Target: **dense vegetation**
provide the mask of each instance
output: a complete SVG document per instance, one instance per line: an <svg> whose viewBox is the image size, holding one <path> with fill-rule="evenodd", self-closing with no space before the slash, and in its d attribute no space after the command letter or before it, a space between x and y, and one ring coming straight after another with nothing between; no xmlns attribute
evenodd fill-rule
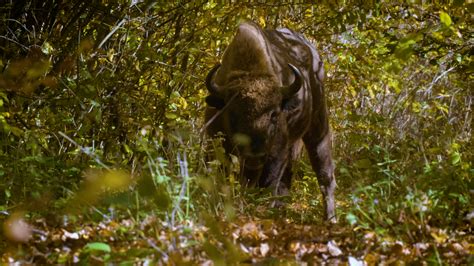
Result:
<svg viewBox="0 0 474 266"><path fill-rule="evenodd" d="M0 5L0 220L3 224L0 245L2 263L15 261L37 263L145 262L179 264L186 262L224 264L247 262L269 263L303 261L366 262L370 264L397 261L444 263L472 263L474 254L473 223L473 146L472 142L473 20L474 5L459 0L446 4L403 4L390 1L374 4L246 4L219 5L212 2L182 1L163 3L148 0L114 3L105 1L15 0ZM296 181L286 207L277 210L269 207L270 195L254 189L242 189L236 181L237 172L223 173L222 166L227 163L219 142L205 137L201 131L206 90L203 80L210 68L218 61L240 21L253 20L265 28L288 27L302 33L315 44L325 60L327 93L333 131L338 184L337 203L339 224L330 227L325 225L316 177L304 157L296 166ZM231 159L234 170L239 162Z"/></svg>

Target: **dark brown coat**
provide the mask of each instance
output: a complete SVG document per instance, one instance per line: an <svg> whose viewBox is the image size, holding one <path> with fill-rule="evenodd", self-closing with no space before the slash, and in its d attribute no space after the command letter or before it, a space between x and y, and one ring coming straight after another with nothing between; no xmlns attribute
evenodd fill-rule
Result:
<svg viewBox="0 0 474 266"><path fill-rule="evenodd" d="M335 222L334 192L335 188L334 166L331 154L331 136L323 85L324 70L322 61L314 46L301 35L288 29L264 30L252 23L243 23L239 27L233 40L225 51L221 64L210 71L206 81L210 94L206 99L208 106L206 111L207 133L212 136L219 132L223 132L225 136L225 148L227 153L237 154L241 160L242 173L247 183L256 183L261 187L271 187L276 195L287 194L291 184L292 170L292 162L297 159L304 143L317 176L324 199L327 218Z"/></svg>

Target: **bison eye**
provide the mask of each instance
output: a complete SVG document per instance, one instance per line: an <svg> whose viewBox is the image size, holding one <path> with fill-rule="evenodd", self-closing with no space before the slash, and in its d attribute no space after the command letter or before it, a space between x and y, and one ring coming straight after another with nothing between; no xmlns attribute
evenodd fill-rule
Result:
<svg viewBox="0 0 474 266"><path fill-rule="evenodd" d="M225 106L225 104L224 100L218 97L213 95L210 95L205 98L206 103L210 106L216 108L220 110L221 109Z"/></svg>
<svg viewBox="0 0 474 266"><path fill-rule="evenodd" d="M277 123L279 114L279 111L272 111L270 115L271 122L273 123Z"/></svg>

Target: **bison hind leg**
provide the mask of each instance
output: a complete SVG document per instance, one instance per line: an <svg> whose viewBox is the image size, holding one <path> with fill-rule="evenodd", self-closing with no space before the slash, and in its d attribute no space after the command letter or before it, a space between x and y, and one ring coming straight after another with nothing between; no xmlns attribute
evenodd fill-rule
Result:
<svg viewBox="0 0 474 266"><path fill-rule="evenodd" d="M325 210L325 217L329 222L336 223L335 202L334 194L336 186L336 181L334 173L334 163L332 158L331 145L331 135L329 131L321 141L317 142L311 134L305 134L304 140L313 169L316 172L318 181L323 197L323 203Z"/></svg>

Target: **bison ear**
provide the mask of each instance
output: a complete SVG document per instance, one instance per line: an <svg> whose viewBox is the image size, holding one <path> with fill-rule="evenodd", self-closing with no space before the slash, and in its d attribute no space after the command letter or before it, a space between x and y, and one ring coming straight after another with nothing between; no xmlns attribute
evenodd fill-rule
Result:
<svg viewBox="0 0 474 266"><path fill-rule="evenodd" d="M208 95L205 100L208 105L215 108L220 109L222 109L225 105L225 103L223 99L214 95Z"/></svg>
<svg viewBox="0 0 474 266"><path fill-rule="evenodd" d="M281 109L284 111L290 111L298 107L301 101L298 97L291 97L293 98L285 99L282 102L282 104Z"/></svg>

